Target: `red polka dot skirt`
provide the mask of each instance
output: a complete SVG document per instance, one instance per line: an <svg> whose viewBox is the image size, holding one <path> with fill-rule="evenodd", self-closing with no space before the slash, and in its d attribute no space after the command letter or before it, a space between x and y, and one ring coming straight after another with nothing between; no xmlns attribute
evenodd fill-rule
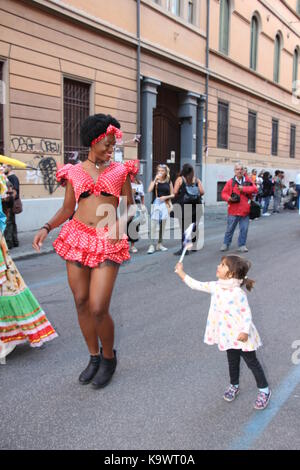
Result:
<svg viewBox="0 0 300 470"><path fill-rule="evenodd" d="M83 265L91 268L95 268L105 261L110 260L119 264L130 259L128 238L125 234L122 239L114 245L108 239L108 227L100 228L96 228L88 226L74 218L62 227L58 237L53 244L55 251L64 259L70 261L78 262Z"/></svg>

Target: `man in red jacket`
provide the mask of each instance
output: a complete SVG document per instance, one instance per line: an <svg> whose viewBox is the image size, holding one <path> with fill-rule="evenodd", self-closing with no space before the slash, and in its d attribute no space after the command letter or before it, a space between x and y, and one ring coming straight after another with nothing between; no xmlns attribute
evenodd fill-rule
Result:
<svg viewBox="0 0 300 470"><path fill-rule="evenodd" d="M248 250L246 244L249 222L250 204L249 202L253 195L259 191L248 176L244 176L243 173L244 169L242 164L238 163L234 166L235 177L227 181L221 195L223 200L228 201L228 214L227 227L221 251L226 251L229 249L235 229L239 222L240 231L238 241L238 251L243 252L247 252Z"/></svg>

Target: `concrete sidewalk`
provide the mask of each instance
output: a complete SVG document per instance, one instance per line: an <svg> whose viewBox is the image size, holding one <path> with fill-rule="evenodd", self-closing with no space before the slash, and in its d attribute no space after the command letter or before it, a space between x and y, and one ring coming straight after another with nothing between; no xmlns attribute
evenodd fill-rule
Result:
<svg viewBox="0 0 300 470"><path fill-rule="evenodd" d="M51 232L45 241L40 254L38 254L32 247L32 242L37 231L19 232L18 236L19 240L19 247L11 249L10 253L13 259L16 260L31 258L35 256L40 255L48 254L54 251L52 244L56 238L61 228L57 228L52 231ZM208 221L224 219L225 222L227 210L227 204L222 205L205 207L205 221ZM141 234L144 232L141 230Z"/></svg>

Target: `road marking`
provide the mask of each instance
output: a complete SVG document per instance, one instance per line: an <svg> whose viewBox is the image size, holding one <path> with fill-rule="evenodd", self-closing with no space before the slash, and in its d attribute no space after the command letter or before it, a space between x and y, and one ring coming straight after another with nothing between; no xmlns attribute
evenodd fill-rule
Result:
<svg viewBox="0 0 300 470"><path fill-rule="evenodd" d="M275 391L272 390L272 394L269 407L262 411L257 411L254 417L248 421L242 430L241 437L234 440L228 449L231 450L250 450L253 444L258 440L293 392L296 387L300 382L300 366L294 366Z"/></svg>

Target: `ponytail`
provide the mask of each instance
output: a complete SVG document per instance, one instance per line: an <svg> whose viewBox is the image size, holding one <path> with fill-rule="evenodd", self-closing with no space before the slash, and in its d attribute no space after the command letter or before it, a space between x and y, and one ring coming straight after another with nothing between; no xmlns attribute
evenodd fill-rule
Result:
<svg viewBox="0 0 300 470"><path fill-rule="evenodd" d="M243 280L242 284L240 285L242 286L246 285L245 286L248 291L251 291L253 289L255 282L254 280L250 279L246 276Z"/></svg>

